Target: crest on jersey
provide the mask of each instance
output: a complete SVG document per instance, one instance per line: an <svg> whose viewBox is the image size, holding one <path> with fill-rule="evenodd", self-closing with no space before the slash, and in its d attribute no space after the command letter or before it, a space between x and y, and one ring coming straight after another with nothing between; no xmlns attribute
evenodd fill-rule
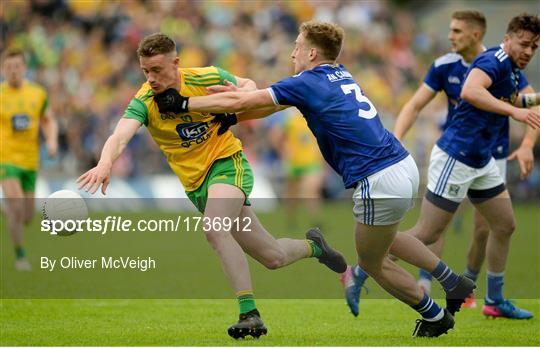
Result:
<svg viewBox="0 0 540 348"><path fill-rule="evenodd" d="M452 84L460 84L461 82L459 78L460 77L454 76L449 76L448 78L448 82Z"/></svg>

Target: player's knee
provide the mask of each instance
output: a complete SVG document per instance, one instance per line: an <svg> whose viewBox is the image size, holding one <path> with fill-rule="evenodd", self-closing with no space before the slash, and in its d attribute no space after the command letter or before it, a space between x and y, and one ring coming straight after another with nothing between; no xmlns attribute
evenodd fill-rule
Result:
<svg viewBox="0 0 540 348"><path fill-rule="evenodd" d="M29 223L31 222L33 218L34 213L33 211L25 214L24 215L23 221L25 225L31 224Z"/></svg>
<svg viewBox="0 0 540 348"><path fill-rule="evenodd" d="M225 235L226 234L221 232L215 231L209 231L205 233L205 234L207 241L214 249L219 249L223 242Z"/></svg>
<svg viewBox="0 0 540 348"><path fill-rule="evenodd" d="M425 224L420 221L416 227L406 232L415 237L423 243L423 244L428 245L436 243L441 236L444 231L444 228L439 228L439 226L432 226Z"/></svg>
<svg viewBox="0 0 540 348"><path fill-rule="evenodd" d="M505 219L501 221L498 222L496 226L494 226L493 231L493 232L497 238L498 237L508 238L512 235L515 230L516 226L515 221L512 217L511 219Z"/></svg>
<svg viewBox="0 0 540 348"><path fill-rule="evenodd" d="M441 235L442 232L437 230L433 230L428 232L428 231L421 233L417 234L416 236L422 243L426 245L430 245L436 243L439 239Z"/></svg>
<svg viewBox="0 0 540 348"><path fill-rule="evenodd" d="M23 224L25 219L24 211L21 207L19 210L17 206L13 206L11 210L10 208L6 213L6 217L8 221L11 221L11 223L18 224Z"/></svg>

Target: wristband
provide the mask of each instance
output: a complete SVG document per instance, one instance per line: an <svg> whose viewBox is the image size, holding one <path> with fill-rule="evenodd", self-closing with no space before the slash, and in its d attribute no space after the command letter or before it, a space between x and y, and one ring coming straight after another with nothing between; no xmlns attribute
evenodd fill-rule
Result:
<svg viewBox="0 0 540 348"><path fill-rule="evenodd" d="M536 94L537 93L527 93L522 96L522 102L523 106L529 108L533 106L537 105Z"/></svg>

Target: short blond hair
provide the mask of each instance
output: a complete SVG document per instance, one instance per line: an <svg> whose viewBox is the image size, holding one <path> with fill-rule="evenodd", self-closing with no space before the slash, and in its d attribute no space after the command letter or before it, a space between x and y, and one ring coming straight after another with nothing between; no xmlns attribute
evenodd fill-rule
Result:
<svg viewBox="0 0 540 348"><path fill-rule="evenodd" d="M302 23L299 28L299 32L303 34L306 40L320 50L320 53L327 59L334 61L337 59L340 53L344 36L344 30L337 25L330 23L311 21Z"/></svg>
<svg viewBox="0 0 540 348"><path fill-rule="evenodd" d="M138 57L150 57L162 54L176 53L176 46L174 41L168 36L162 33L155 33L145 37L139 44L137 51Z"/></svg>
<svg viewBox="0 0 540 348"><path fill-rule="evenodd" d="M470 24L477 26L481 31L481 38L485 35L487 27L486 18L481 12L473 10L464 10L460 11L455 11L452 15L452 19L462 20Z"/></svg>

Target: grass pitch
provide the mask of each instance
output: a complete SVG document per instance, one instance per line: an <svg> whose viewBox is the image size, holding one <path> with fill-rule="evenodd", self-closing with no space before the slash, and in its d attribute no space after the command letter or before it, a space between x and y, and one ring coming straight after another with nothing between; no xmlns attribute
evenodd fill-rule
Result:
<svg viewBox="0 0 540 348"><path fill-rule="evenodd" d="M258 305L269 331L268 335L257 339L234 340L226 334L227 327L235 321L236 303L232 300L6 300L2 302L1 345L72 346L117 346L152 346L156 345L177 346L227 346L231 345L270 346L443 346L540 346L540 322L536 319L524 321L515 321L503 319L483 319L479 309L463 310L457 314L455 329L437 339L420 339L411 337L417 314L396 300L362 300L360 317L356 318L349 314L343 300L290 300L259 300ZM536 300L520 300L520 304L536 313L540 312L540 302Z"/></svg>
<svg viewBox="0 0 540 348"><path fill-rule="evenodd" d="M355 318L348 312L337 277L314 260L303 261L279 271L269 271L254 262L250 264L257 303L270 333L258 340L232 340L226 333L226 328L237 320L237 304L231 295L217 258L199 233L154 234L149 238L138 234L100 236L80 234L62 239L53 239L39 230L38 218L26 233L27 248L34 270L28 273L14 272L13 267L13 252L5 226L0 237L1 262L0 345L25 345L55 346L76 345L92 346L169 345L211 346L246 345L277 346L427 346L540 346L540 323L537 318L525 321L515 321L503 319L487 320L481 315L480 308L458 312L455 327L448 335L435 339L413 339L411 335L418 315L404 304L390 298L372 281L368 281L369 295L363 295L359 317ZM512 242L504 294L517 300L517 304L540 316L540 267L538 217L539 205L519 205L515 208L518 227ZM51 272L39 269L39 257L67 255L81 257L99 255L152 255L159 259L159 271L141 273L113 271L73 271ZM328 240L354 263L353 224L350 203L325 206L321 220ZM472 226L472 210L464 209L460 233L456 224L447 232L447 243L443 259L457 271L463 270ZM275 236L292 236L300 239L311 222L307 213L299 213L297 229L288 228L283 209L271 214L261 214L260 219ZM402 229L413 226L418 212L410 213ZM479 277L478 298L484 295L485 273ZM435 297L442 298L442 294L435 285ZM146 212L147 217L156 217L155 213Z"/></svg>

